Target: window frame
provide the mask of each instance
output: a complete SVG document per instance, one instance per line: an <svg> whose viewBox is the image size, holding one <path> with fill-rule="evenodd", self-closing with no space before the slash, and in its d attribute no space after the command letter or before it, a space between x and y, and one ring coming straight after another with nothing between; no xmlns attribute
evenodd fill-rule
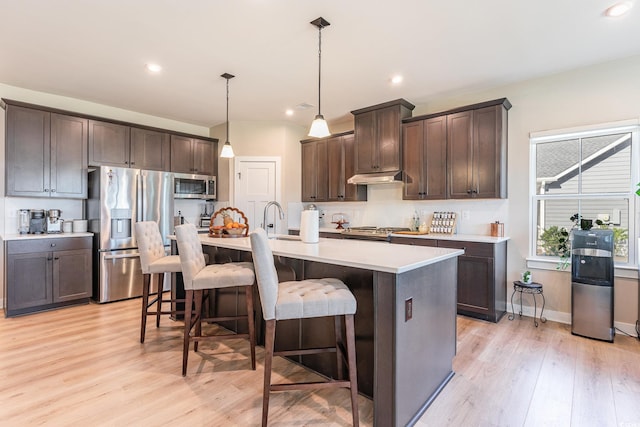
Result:
<svg viewBox="0 0 640 427"><path fill-rule="evenodd" d="M560 257L537 255L538 226L537 219L538 201L543 200L572 200L614 199L629 198L629 218L629 239L628 262L615 264L616 276L624 277L637 278L638 260L637 254L640 250L637 239L640 228L640 198L635 194L640 178L640 119L633 119L572 128L535 132L529 133L529 245L527 261L527 267L554 270L558 264ZM550 142L615 134L616 133L631 133L631 158L630 171L631 185L628 192L602 193L562 194L541 195L537 194L536 171L537 161L536 154L537 144ZM568 265L565 271L571 271Z"/></svg>

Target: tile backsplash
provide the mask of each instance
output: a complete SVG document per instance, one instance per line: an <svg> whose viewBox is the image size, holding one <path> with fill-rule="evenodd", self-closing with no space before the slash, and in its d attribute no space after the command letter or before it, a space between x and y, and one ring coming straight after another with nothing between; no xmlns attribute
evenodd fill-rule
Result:
<svg viewBox="0 0 640 427"><path fill-rule="evenodd" d="M450 211L457 213L457 234L490 235L490 224L496 221L505 223L508 217L508 199L445 200L423 201L408 201L402 200L402 183L395 184L368 185L368 202L360 202L315 203L321 214L321 227L332 228L337 227L332 222L332 215L340 213L345 214L349 220L349 226L365 226L370 225L396 227L410 227L415 213L419 216L421 222L430 223L433 212ZM299 228L301 212L309 203L289 203L288 228ZM505 236L508 236L508 224L505 224Z"/></svg>

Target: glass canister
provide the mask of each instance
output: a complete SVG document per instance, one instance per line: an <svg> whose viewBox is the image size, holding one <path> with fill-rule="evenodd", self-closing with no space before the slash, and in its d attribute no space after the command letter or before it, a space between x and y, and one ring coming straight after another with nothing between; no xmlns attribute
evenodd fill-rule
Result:
<svg viewBox="0 0 640 427"><path fill-rule="evenodd" d="M28 209L19 209L18 220L18 232L21 234L28 234L29 230L30 218L30 210Z"/></svg>

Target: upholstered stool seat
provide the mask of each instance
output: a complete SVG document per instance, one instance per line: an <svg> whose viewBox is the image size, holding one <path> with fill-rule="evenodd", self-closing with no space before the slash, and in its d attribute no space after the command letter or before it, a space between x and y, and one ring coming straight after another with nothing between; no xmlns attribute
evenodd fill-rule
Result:
<svg viewBox="0 0 640 427"><path fill-rule="evenodd" d="M269 246L266 234L263 229L258 229L250 235L254 266L266 328L265 335L265 356L262 421L263 427L267 425L270 392L314 388L340 387L349 389L351 398L353 425L358 427L359 421L357 394L357 373L356 366L354 317L357 307L356 299L344 282L334 278L311 279L278 283L278 278L272 252ZM312 318L334 316L335 346L331 347L297 349L274 352L276 322L280 320ZM320 354L319 353L336 352L337 378L317 383L295 383L271 384L271 371L274 356L286 356ZM348 366L349 380L342 379L345 354L344 344L346 344L346 361ZM346 342L342 342L342 327L340 320L343 316L345 322Z"/></svg>
<svg viewBox="0 0 640 427"><path fill-rule="evenodd" d="M186 224L176 227L176 236L182 269L185 292L185 325L184 334L182 376L186 375L188 357L190 342L194 341L194 351L198 351L198 342L205 340L215 340L235 338L248 338L250 343L251 361L251 368L255 371L255 333L253 299L253 286L255 282L255 276L252 263L245 262L205 265L203 257L202 246L194 224ZM205 291L229 287L237 287L244 288L247 314L227 317L205 317L201 314ZM203 336L201 326L202 320L211 322L246 319L248 326L248 334L224 334ZM192 336L191 332L195 325L195 331ZM189 310L193 305L193 311Z"/></svg>
<svg viewBox="0 0 640 427"><path fill-rule="evenodd" d="M356 313L356 300L346 285L341 280L330 278L323 279L312 279L297 281L283 282L279 284L278 295L275 308L275 316L276 320L294 319L352 314Z"/></svg>
<svg viewBox="0 0 640 427"><path fill-rule="evenodd" d="M163 303L169 303L174 304L185 300L181 299L173 299L163 300L163 286L165 273L180 273L182 269L179 256L173 255L167 255L165 249L160 231L157 223L152 221L135 222L135 235L140 255L141 268L143 276L142 317L141 323L140 342L144 343L145 337L147 316L152 315L156 316L156 327L159 327L160 321L160 316L164 314L174 315L184 313L181 311L163 311L162 307ZM149 301L151 281L151 277L154 273L158 275L157 288L157 295L154 300ZM156 303L155 312L148 309Z"/></svg>

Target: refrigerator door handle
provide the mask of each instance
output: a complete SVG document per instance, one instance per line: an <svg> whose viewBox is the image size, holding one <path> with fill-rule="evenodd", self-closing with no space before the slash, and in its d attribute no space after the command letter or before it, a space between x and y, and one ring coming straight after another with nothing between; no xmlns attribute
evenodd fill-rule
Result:
<svg viewBox="0 0 640 427"><path fill-rule="evenodd" d="M118 259L135 258L139 258L140 254L136 252L137 253L110 255L105 255L104 258L105 260Z"/></svg>
<svg viewBox="0 0 640 427"><path fill-rule="evenodd" d="M140 172L136 176L136 221L139 222L144 221L144 211L143 198L144 190L142 177Z"/></svg>

